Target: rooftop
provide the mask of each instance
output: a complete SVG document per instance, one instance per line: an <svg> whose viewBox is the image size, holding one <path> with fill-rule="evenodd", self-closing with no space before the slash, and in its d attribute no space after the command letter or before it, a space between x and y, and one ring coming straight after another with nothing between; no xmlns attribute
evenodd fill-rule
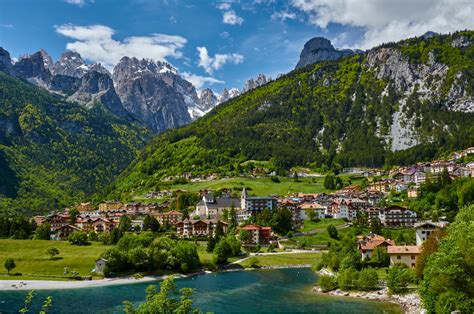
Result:
<svg viewBox="0 0 474 314"><path fill-rule="evenodd" d="M421 247L419 246L391 246L387 247L387 253L390 254L420 254L421 252Z"/></svg>

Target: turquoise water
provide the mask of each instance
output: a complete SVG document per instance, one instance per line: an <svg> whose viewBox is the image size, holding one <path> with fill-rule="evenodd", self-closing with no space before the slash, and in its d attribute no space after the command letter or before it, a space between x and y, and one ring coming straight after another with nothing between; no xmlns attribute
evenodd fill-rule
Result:
<svg viewBox="0 0 474 314"><path fill-rule="evenodd" d="M309 269L279 269L275 270L245 271L210 274L176 280L178 287L188 287L196 289L195 303L203 312L228 313L244 312L249 313L299 313L303 312L314 313L400 313L399 307L393 304L376 302L347 298L339 298L319 295L311 292L311 288L317 277ZM53 296L53 304L49 313L123 313L121 302L127 300L138 303L144 301L145 295L145 289L150 283L144 283L109 286L97 288L91 288L38 291L31 312L37 313L42 301L47 296ZM21 308L27 291L0 291L0 313L15 313Z"/></svg>

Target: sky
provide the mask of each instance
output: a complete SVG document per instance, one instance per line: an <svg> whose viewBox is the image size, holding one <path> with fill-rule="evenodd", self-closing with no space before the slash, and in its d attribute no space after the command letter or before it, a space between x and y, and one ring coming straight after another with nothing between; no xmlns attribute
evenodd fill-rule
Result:
<svg viewBox="0 0 474 314"><path fill-rule="evenodd" d="M169 62L198 89L209 87L218 92L225 88L242 88L245 81L261 73L274 78L281 73L286 73L294 69L305 42L319 35L330 39L336 48L348 48L369 49L382 43L420 35L428 31L446 33L463 29L474 29L474 1L468 0L224 0L0 0L0 44L14 57L44 49L51 55L55 62L66 49L79 52L87 62L100 62L110 69L124 56L155 59Z"/></svg>

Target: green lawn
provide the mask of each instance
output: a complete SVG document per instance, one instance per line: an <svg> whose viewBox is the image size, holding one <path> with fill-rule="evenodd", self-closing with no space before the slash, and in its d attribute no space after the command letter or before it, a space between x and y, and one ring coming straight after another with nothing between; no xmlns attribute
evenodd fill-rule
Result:
<svg viewBox="0 0 474 314"><path fill-rule="evenodd" d="M193 192L197 192L204 189L211 189L215 190L223 188L234 188L242 189L243 187L247 187L250 194L262 196L265 195L286 195L297 192L311 193L332 192L329 190L325 189L323 185L324 181L324 176L311 178L300 178L296 183L293 178L280 177L280 183L273 182L269 177L255 178L249 178L237 177L201 182L191 182L186 184L174 185L169 186L170 189L181 189ZM349 177L348 175L342 175L340 176L344 183L348 183ZM361 181L359 180L352 180L353 185Z"/></svg>
<svg viewBox="0 0 474 314"><path fill-rule="evenodd" d="M91 271L95 266L95 261L103 251L109 247L99 243L94 243L88 246L74 246L67 242L63 241L27 240L0 239L0 264L1 268L0 273L0 279L17 279L21 280L32 279L56 279L49 277L42 277L42 275L52 276L63 276L64 268L68 267L70 271L74 270L78 271L80 276L86 276L91 275ZM2 276L7 273L3 266L5 259L10 257L14 259L16 267L11 273L22 273L22 276ZM46 253L46 250L51 247L57 247L60 254L52 261ZM59 277L55 280L61 280Z"/></svg>
<svg viewBox="0 0 474 314"><path fill-rule="evenodd" d="M303 246L307 247L324 245L328 245L328 243L335 243L340 240L330 238L326 230L323 232L314 234L314 235L297 236L289 239L288 243L290 247L299 247ZM351 233L354 233L354 228L349 227L342 229L338 229L339 239Z"/></svg>
<svg viewBox="0 0 474 314"><path fill-rule="evenodd" d="M302 229L302 231L308 231L318 229L325 229L331 224L335 226L342 225L346 223L347 222L342 219L324 218L317 222L314 222L307 220L304 221L304 225Z"/></svg>
<svg viewBox="0 0 474 314"><path fill-rule="evenodd" d="M276 253L273 255L257 256L251 257L238 264L248 269L256 261L257 266L280 266L303 265L314 265L320 258L322 253L316 252L314 253L306 253L284 254L280 254Z"/></svg>

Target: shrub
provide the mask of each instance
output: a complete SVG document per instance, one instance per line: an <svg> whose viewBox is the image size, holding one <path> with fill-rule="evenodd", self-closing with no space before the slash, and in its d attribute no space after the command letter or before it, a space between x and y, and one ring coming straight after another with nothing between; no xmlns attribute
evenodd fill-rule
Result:
<svg viewBox="0 0 474 314"><path fill-rule="evenodd" d="M52 248L48 248L46 252L50 257L51 261L56 255L59 255L59 250L55 247L50 247Z"/></svg>
<svg viewBox="0 0 474 314"><path fill-rule="evenodd" d="M12 269L16 268L16 266L15 262L13 258L7 258L5 261L4 266L8 273L9 274Z"/></svg>
<svg viewBox="0 0 474 314"><path fill-rule="evenodd" d="M73 245L77 245L82 246L90 244L88 241L88 238L86 233L84 232L73 232L69 237L68 239L71 244Z"/></svg>
<svg viewBox="0 0 474 314"><path fill-rule="evenodd" d="M408 284L414 281L414 273L404 264L396 264L389 269L387 280L387 286L390 293L403 293L407 291Z"/></svg>
<svg viewBox="0 0 474 314"><path fill-rule="evenodd" d="M323 292L325 292L333 290L337 287L336 277L335 276L327 275L321 275L318 280L317 283Z"/></svg>
<svg viewBox="0 0 474 314"><path fill-rule="evenodd" d="M334 225L329 225L327 228L328 235L333 239L338 239L338 232Z"/></svg>
<svg viewBox="0 0 474 314"><path fill-rule="evenodd" d="M270 178L272 182L276 183L280 183L281 182L278 176L271 176L271 178Z"/></svg>
<svg viewBox="0 0 474 314"><path fill-rule="evenodd" d="M379 280L378 275L375 269L369 268L365 268L359 272L359 277L357 283L357 287L359 290L363 290L368 291L377 289L379 285Z"/></svg>
<svg viewBox="0 0 474 314"><path fill-rule="evenodd" d="M353 268L348 268L340 272L340 273L337 279L338 285L341 289L346 291L352 289L357 286L356 285L358 280L359 273Z"/></svg>

